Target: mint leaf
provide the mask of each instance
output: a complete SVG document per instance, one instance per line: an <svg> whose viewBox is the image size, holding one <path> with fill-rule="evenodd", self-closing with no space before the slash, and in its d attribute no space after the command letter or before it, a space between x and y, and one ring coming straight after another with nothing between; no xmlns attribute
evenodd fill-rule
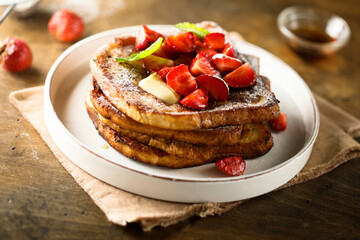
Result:
<svg viewBox="0 0 360 240"><path fill-rule="evenodd" d="M142 51L132 54L129 57L125 58L115 58L116 61L120 63L124 62L128 62L138 60L147 57L158 50L161 46L163 39L162 37L161 37L146 49Z"/></svg>
<svg viewBox="0 0 360 240"><path fill-rule="evenodd" d="M175 25L175 27L183 31L191 32L194 33L200 37L206 37L204 36L210 33L207 29L205 29L200 27L195 24L187 22L183 22Z"/></svg>

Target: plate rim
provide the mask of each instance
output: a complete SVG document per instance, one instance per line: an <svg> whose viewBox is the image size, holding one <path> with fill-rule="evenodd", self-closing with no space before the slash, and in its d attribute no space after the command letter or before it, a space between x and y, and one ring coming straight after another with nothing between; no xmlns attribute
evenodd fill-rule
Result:
<svg viewBox="0 0 360 240"><path fill-rule="evenodd" d="M246 41L246 43L265 52L270 56L289 68L301 81L297 81L302 84L305 89L307 94L310 98L314 119L314 125L309 138L303 145L301 149L292 157L272 167L248 175L244 175L233 177L227 177L216 179L193 180L176 177L167 177L154 174L150 174L143 171L128 167L112 161L96 153L85 145L70 132L59 118L53 104L53 99L50 93L51 91L51 80L62 61L72 53L76 49L92 41L105 37L109 37L128 32L133 31L140 27L140 25L136 25L130 26L107 30L87 37L72 45L62 53L58 57L51 67L46 77L44 91L44 101L50 101L49 105L53 114L61 125L66 134L78 145L95 156L109 163L130 171L147 176L169 181L184 182L218 183L222 183L240 181L255 178L273 172L298 159L302 155L306 153L309 148L312 148L319 131L320 121L320 117L316 101L309 87L299 74L285 62L273 54L264 49ZM163 25L159 24L157 25L147 25L153 27L159 27L170 28L174 25Z"/></svg>

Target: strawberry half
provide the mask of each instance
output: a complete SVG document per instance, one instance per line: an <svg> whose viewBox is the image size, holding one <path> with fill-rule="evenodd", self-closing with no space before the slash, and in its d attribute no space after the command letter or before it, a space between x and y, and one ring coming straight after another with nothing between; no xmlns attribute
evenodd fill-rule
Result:
<svg viewBox="0 0 360 240"><path fill-rule="evenodd" d="M216 68L222 73L220 74L225 74L230 72L236 69L242 65L242 63L239 59L233 58L223 54L217 54L212 57L212 60L216 66Z"/></svg>
<svg viewBox="0 0 360 240"><path fill-rule="evenodd" d="M174 61L175 65L179 65L184 64L190 66L195 55L193 53L189 53L187 54L180 54L179 58L178 58Z"/></svg>
<svg viewBox="0 0 360 240"><path fill-rule="evenodd" d="M285 113L280 113L280 116L277 118L269 121L269 124L271 128L278 131L282 131L286 129L287 124L287 120L286 115Z"/></svg>
<svg viewBox="0 0 360 240"><path fill-rule="evenodd" d="M190 32L184 32L186 33L182 33L175 35L171 35L165 38L163 45L163 46L166 50L167 51L173 53L189 53L194 51L196 46L195 43L194 35Z"/></svg>
<svg viewBox="0 0 360 240"><path fill-rule="evenodd" d="M167 74L166 78L168 85L172 88L179 94L185 96L189 94L197 89L197 84L194 77L193 77L189 71L187 66L183 64L176 67L175 67Z"/></svg>
<svg viewBox="0 0 360 240"><path fill-rule="evenodd" d="M247 87L251 86L255 84L255 74L248 63L245 63L233 71L228 74L223 78L228 85L228 86L238 88Z"/></svg>
<svg viewBox="0 0 360 240"><path fill-rule="evenodd" d="M165 67L157 71L157 72L161 77L163 80L166 80L166 77L169 72L175 68L176 67Z"/></svg>
<svg viewBox="0 0 360 240"><path fill-rule="evenodd" d="M205 109L208 105L208 94L207 90L203 88L200 88L183 98L180 102L183 105L189 108L200 110Z"/></svg>
<svg viewBox="0 0 360 240"><path fill-rule="evenodd" d="M194 59L190 67L190 71L194 76L198 76L202 74L220 76L220 72L215 69L212 65L212 60L204 53L198 53Z"/></svg>
<svg viewBox="0 0 360 240"><path fill-rule="evenodd" d="M155 31L149 29L146 25L142 25L142 26L138 35L135 42L135 47L139 50L143 50L147 48L153 43L160 37L163 37L163 35Z"/></svg>
<svg viewBox="0 0 360 240"><path fill-rule="evenodd" d="M165 67L169 67L174 66L174 61L170 59L160 57L153 55L151 55L147 57L142 59L143 62L146 68L151 71L156 71L161 69Z"/></svg>
<svg viewBox="0 0 360 240"><path fill-rule="evenodd" d="M223 54L228 56L231 57L236 58L236 53L234 48L232 44L230 43L226 43L224 47L222 52Z"/></svg>
<svg viewBox="0 0 360 240"><path fill-rule="evenodd" d="M196 80L199 85L199 86L204 88L209 92L210 96L216 100L217 101L225 101L228 99L229 95L229 89L227 84L220 78L214 76L206 75L200 75L200 76L196 78Z"/></svg>
<svg viewBox="0 0 360 240"><path fill-rule="evenodd" d="M211 33L206 35L204 38L204 44L213 49L217 51L222 51L225 45L225 36L223 33L215 32L216 33Z"/></svg>
<svg viewBox="0 0 360 240"><path fill-rule="evenodd" d="M208 47L204 46L202 47L197 47L196 51L198 52L196 53L203 53L207 55L207 56L211 58L212 57L217 54L219 53L213 49L212 49Z"/></svg>
<svg viewBox="0 0 360 240"><path fill-rule="evenodd" d="M172 56L173 55L169 54L163 46L163 43L162 46L156 51L151 55L153 55L161 57L170 59Z"/></svg>
<svg viewBox="0 0 360 240"><path fill-rule="evenodd" d="M235 157L230 157L216 161L216 165L219 169L221 171L226 174L230 176L238 176L243 174L245 170L246 166L246 162L244 161L242 157L238 156L233 156Z"/></svg>

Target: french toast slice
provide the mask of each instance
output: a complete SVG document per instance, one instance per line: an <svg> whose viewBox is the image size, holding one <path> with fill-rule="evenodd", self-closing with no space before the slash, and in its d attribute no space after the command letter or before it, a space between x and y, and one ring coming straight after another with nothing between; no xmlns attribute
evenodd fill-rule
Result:
<svg viewBox="0 0 360 240"><path fill-rule="evenodd" d="M109 120L101 117L101 116L92 105L90 101L86 101L86 108L89 115L100 135L114 148L121 153L130 158L154 165L172 168L178 168L195 166L213 162L225 157L240 155L244 158L251 158L261 156L270 150L273 144L271 135L264 124L260 123L253 123L245 124L242 133L242 138L238 145L221 145L216 148L213 146L203 146L186 143L179 143L175 141L150 137L144 134L135 134L131 131L121 128Z"/></svg>
<svg viewBox="0 0 360 240"><path fill-rule="evenodd" d="M235 144L239 142L241 138L242 125L232 126L227 126L210 129L200 129L184 131L170 130L154 127L137 122L127 116L111 104L94 80L90 84L87 95L93 106L100 115L106 120L111 121L123 129L126 129L135 133L145 134L159 138L174 140L196 144L209 145L213 146L223 144Z"/></svg>
<svg viewBox="0 0 360 240"><path fill-rule="evenodd" d="M148 76L148 72L139 62L123 63L118 63L114 57L126 57L135 52L135 48L133 44L129 44L125 45L123 41L115 40L114 41L100 48L92 58L90 62L90 68L98 85L111 103L118 109L132 119L140 123L160 128L176 130L190 130L206 128L215 128L221 126L234 125L238 125L251 122L260 122L276 118L280 113L278 102L273 92L271 92L269 80L263 76L257 76L253 87L241 89L231 89L229 99L224 102L220 102L210 101L208 107L204 110L192 110L180 104L176 104L168 105L153 95L145 91L138 85L139 81Z"/></svg>

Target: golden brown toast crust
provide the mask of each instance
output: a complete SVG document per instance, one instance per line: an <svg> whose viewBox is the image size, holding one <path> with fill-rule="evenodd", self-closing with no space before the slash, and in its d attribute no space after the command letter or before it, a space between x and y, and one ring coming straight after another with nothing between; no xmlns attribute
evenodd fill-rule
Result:
<svg viewBox="0 0 360 240"><path fill-rule="evenodd" d="M89 115L101 136L113 147L120 152L129 157L146 163L173 168L194 166L217 161L222 158L232 156L236 156L240 155L244 158L249 158L261 156L270 150L273 144L272 138L270 133L263 123L252 123L244 125L242 134L242 138L238 144L234 145L207 146L190 144L188 143L157 138L153 138L145 134L140 134L121 128L109 120L101 117L93 106L88 106L92 103L87 100L86 107Z"/></svg>
<svg viewBox="0 0 360 240"><path fill-rule="evenodd" d="M241 138L241 133L242 125L221 127L210 129L203 129L183 131L172 130L168 130L161 128L154 127L137 122L127 116L111 104L96 83L94 80L90 86L88 94L92 104L98 113L104 118L110 120L124 129L135 132L145 134L156 137L186 142L194 144L212 145L227 144L233 144L238 143Z"/></svg>
<svg viewBox="0 0 360 240"><path fill-rule="evenodd" d="M112 104L121 111L134 120L144 124L166 129L181 130L189 130L205 128L214 128L219 126L236 125L252 122L260 122L272 119L278 117L280 113L277 99L274 94L270 91L268 78L261 76L257 76L254 87L243 89L231 89L229 100L225 102L209 102L209 107L205 110L200 111L188 109L180 104L166 105L163 101L148 93L138 86L138 82L149 74L145 70L139 63L120 63L116 62L115 57L125 57L134 52L134 45L128 45L124 46L120 41L114 41L98 50L90 62L90 67L97 83Z"/></svg>

